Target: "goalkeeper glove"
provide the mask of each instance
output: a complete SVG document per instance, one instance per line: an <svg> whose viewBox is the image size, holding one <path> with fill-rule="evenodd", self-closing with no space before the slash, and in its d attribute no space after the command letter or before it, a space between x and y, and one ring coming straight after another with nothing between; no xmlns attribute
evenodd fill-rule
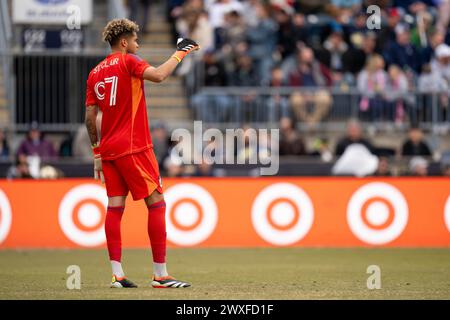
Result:
<svg viewBox="0 0 450 320"><path fill-rule="evenodd" d="M187 39L179 38L177 42L177 50L173 57L174 58L179 62L181 62L187 55L193 51L196 51L200 49L200 46L194 41L190 39Z"/></svg>
<svg viewBox="0 0 450 320"><path fill-rule="evenodd" d="M102 166L102 161L99 147L97 146L93 146L92 148L94 156L94 178L97 180L101 180L102 183L105 183L105 181Z"/></svg>

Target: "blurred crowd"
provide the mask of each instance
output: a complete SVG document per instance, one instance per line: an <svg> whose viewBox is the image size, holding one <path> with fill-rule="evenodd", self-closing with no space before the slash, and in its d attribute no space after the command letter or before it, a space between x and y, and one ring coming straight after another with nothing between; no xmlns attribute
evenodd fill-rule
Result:
<svg viewBox="0 0 450 320"><path fill-rule="evenodd" d="M345 135L332 142L326 136L318 136L311 141L305 141L303 134L298 131L291 118L285 117L280 120L279 143L271 145L270 133L265 137L259 135L257 145L250 143L250 130L254 129L248 124L242 127L244 142L240 147L237 143L232 153L236 163L249 164L251 156L258 154L260 160L276 152L283 158L299 159L306 158L318 163L333 163L332 175L359 176L428 176L430 163L436 163L440 168L432 174L450 176L450 150L438 150L429 143L420 127L411 126L405 139L397 148L387 148L376 144L367 137L361 123L356 119L349 119ZM0 161L6 163L13 161L5 175L9 179L55 179L64 177L64 173L56 167L64 160L86 164L92 162L92 152L87 131L82 124L75 133L67 135L56 143L54 139L48 139L36 123L32 123L24 138L14 147L12 147L6 133L0 130ZM221 159L224 164L227 151L227 145L220 145L213 139L205 141L199 150L195 150L192 141L173 140L172 133L163 122L157 122L152 127L152 139L155 153L162 175L171 177L202 176L222 176L227 174L222 168L218 169L204 157L207 153L216 160ZM197 165L183 163L179 157L179 149L192 154L198 153L202 163Z"/></svg>
<svg viewBox="0 0 450 320"><path fill-rule="evenodd" d="M323 120L337 102L331 92L350 92L353 87L360 93L359 104L360 117L369 120L386 120L401 123L408 119L414 122L431 119L431 103L436 103L440 111L440 120L450 121L449 105L450 85L450 0L382 0L374 1L352 0L241 0L170 0L168 14L173 24L174 36L191 37L199 43L203 50L189 58L178 71L183 75L194 75L193 91L204 86L265 87L294 87L306 89L287 96L277 95L269 97L265 103L264 120L274 121L286 116L311 125ZM233 108L256 108L256 95L250 93L242 96L237 104L226 94L210 96L199 93L193 95L191 103L199 119L206 121L249 120L235 117L243 112ZM367 10L368 5L377 5L380 9L380 21L376 20ZM417 99L408 93L412 90L423 94Z"/></svg>
<svg viewBox="0 0 450 320"><path fill-rule="evenodd" d="M425 137L424 132L418 127L414 126L409 129L407 136L398 148L391 149L376 145L365 134L360 122L355 119L349 120L345 134L332 144L326 137L317 137L312 144L305 141L302 134L295 127L291 118L281 118L280 125L280 139L278 145L270 145L270 137L259 136L258 145L251 144L249 140L251 126L245 124L242 128L245 142L241 148L234 148L234 160L248 163L251 156L255 154L266 155L276 150L281 157L299 158L306 157L318 163L334 163L332 174L338 175L361 176L429 176L429 168L437 151L429 143ZM224 175L223 169L216 169L213 164L208 164L204 158L202 164L197 166L185 165L175 157L171 156L178 144L186 143L186 141L172 141L170 132L163 123L159 123L152 128L152 137L156 156L162 171L167 176L172 177L195 176L219 176ZM215 159L224 159L227 150L213 139L206 141L200 150L191 150L193 145L184 145L182 149L205 155L211 151ZM439 169L434 174L450 176L450 150L442 152L439 158ZM356 146L360 150L352 150Z"/></svg>
<svg viewBox="0 0 450 320"><path fill-rule="evenodd" d="M429 143L420 127L420 120L440 120L450 122L449 102L450 92L450 0L241 0L168 0L167 16L172 25L174 42L179 36L194 38L203 48L197 54L188 56L176 72L186 76L186 83L192 91L191 104L197 119L208 122L237 121L246 133L252 120L271 121L277 123L280 130L280 144L272 147L268 141L258 146L272 151L276 147L281 157L313 156L319 162L332 163L334 175L379 176L403 175L427 176L432 159L440 161L440 174L450 176L450 151L440 150ZM22 141L12 148L6 134L0 131L0 158L4 161L15 160L5 175L9 178L58 178L65 174L52 165L66 158L73 158L87 162L92 161L92 153L84 126L57 143L47 138L34 122ZM386 120L395 123L403 123L409 120L409 131L406 139L394 149L379 147L364 134L367 130L355 118L348 122L346 133L336 141L332 141L316 132L319 136L311 143L298 130L298 123L314 129L339 104L349 104L337 92L351 94L354 89L358 94L358 118L363 121ZM219 176L224 174L205 162L195 166L184 165L170 155L180 142L171 141L171 133L162 122L151 127L155 151L162 173L166 176ZM262 104L256 91L249 90L239 96L239 104L225 90L209 95L197 90L202 87L255 87L271 90ZM146 34L151 0L128 0L130 18L138 22ZM252 147L247 138L241 149L234 150L234 158L246 160L252 155L263 151ZM380 10L380 21L374 18L375 11L367 12L368 5L376 5ZM287 94L272 93L283 87L295 89ZM241 118L245 110L261 118ZM205 142L205 147L215 148L215 140ZM214 152L223 158L225 151L216 148ZM251 109L260 108L265 105L262 112L252 113ZM403 160L408 164L400 168L396 164ZM432 112L432 105L439 108L439 114ZM412 91L419 92L421 96L411 95Z"/></svg>

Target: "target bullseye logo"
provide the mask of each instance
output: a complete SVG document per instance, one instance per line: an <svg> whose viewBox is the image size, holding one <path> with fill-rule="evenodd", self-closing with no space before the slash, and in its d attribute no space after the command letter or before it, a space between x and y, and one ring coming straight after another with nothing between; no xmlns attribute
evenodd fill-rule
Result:
<svg viewBox="0 0 450 320"><path fill-rule="evenodd" d="M58 214L60 227L64 233L70 240L79 245L87 247L93 247L104 244L106 240L104 229L105 214L108 201L104 188L94 184L85 184L73 188L66 194L60 204Z"/></svg>
<svg viewBox="0 0 450 320"><path fill-rule="evenodd" d="M300 188L293 184L285 183L278 183L265 188L259 193L254 202L252 208L252 222L256 231L261 238L270 243L276 245L291 245L303 239L308 233L312 226L314 219L314 210L312 202L308 195Z"/></svg>
<svg viewBox="0 0 450 320"><path fill-rule="evenodd" d="M195 184L187 183L182 183L167 189L165 193L166 208L167 216L166 214L167 234L168 240L178 245L187 246L192 246L200 243L206 240L215 230L218 220L218 211L216 202L209 192L205 189Z"/></svg>
<svg viewBox="0 0 450 320"><path fill-rule="evenodd" d="M12 221L12 216L10 203L7 196L6 195L1 189L0 192L0 244L6 239L9 233L11 227Z"/></svg>
<svg viewBox="0 0 450 320"><path fill-rule="evenodd" d="M394 240L400 236L407 225L408 219L408 205L403 195L398 189L387 183L375 182L364 185L360 188L352 195L347 208L347 222L353 234L361 240L369 244L380 245L388 243Z"/></svg>
<svg viewBox="0 0 450 320"><path fill-rule="evenodd" d="M446 226L450 233L450 197L449 195L445 204L444 211L444 218Z"/></svg>

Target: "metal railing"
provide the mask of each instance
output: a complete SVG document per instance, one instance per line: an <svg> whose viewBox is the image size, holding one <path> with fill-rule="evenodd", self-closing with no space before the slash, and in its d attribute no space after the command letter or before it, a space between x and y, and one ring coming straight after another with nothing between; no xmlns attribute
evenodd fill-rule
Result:
<svg viewBox="0 0 450 320"><path fill-rule="evenodd" d="M343 124L352 118L378 126L392 125L403 126L411 124L417 124L428 129L440 124L450 124L450 110L448 93L423 93L415 91L411 91L399 98L393 99L381 96L367 97L355 88L350 88L344 91L336 88L313 88L283 87L279 88L265 87L205 87L190 97L190 107L193 111L195 119L214 124L238 124L247 123L267 125L276 125L281 117L290 117L297 120L301 127L332 128L336 124Z"/></svg>
<svg viewBox="0 0 450 320"><path fill-rule="evenodd" d="M22 54L24 53L7 54L3 56L12 61L12 68L8 77L14 80L14 84L16 88L13 99L15 103L11 105L11 123L7 126L11 129L23 127L34 121L38 122L51 131L70 131L71 127L76 128L84 120L84 103L86 91L86 82L89 73L104 57L103 52L82 54L54 53L50 54L32 53Z"/></svg>

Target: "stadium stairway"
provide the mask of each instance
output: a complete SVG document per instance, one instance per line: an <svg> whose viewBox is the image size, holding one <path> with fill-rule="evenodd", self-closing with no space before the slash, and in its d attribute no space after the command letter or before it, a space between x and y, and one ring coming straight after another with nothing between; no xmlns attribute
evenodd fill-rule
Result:
<svg viewBox="0 0 450 320"><path fill-rule="evenodd" d="M182 123L191 119L191 116L186 95L186 92L182 78L175 75L170 77L160 84L145 82L145 89L149 116L151 120L158 120L172 125L176 123ZM152 5L149 20L148 33L144 35L140 35L140 47L139 54L152 65L156 67L160 65L164 62L173 54L175 46L172 40L170 29L170 25L166 20L164 8L160 1Z"/></svg>

